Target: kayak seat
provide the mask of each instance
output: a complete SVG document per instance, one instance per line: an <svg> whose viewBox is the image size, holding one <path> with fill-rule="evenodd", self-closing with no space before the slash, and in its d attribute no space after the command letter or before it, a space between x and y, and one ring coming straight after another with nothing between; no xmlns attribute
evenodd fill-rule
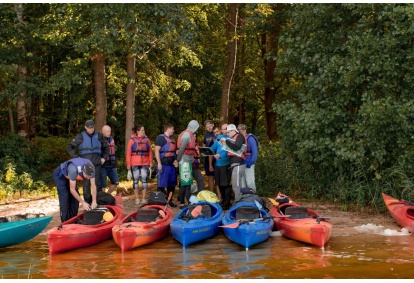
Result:
<svg viewBox="0 0 414 283"><path fill-rule="evenodd" d="M260 212L258 208L250 207L240 207L236 209L236 220L245 219L251 220L254 219L260 218Z"/></svg>
<svg viewBox="0 0 414 283"><path fill-rule="evenodd" d="M158 217L159 215L159 211L156 209L152 208L149 208L145 209L139 209L137 212L136 218L137 222L151 222L155 221Z"/></svg>
<svg viewBox="0 0 414 283"><path fill-rule="evenodd" d="M211 208L209 205L205 204L202 205L202 211L201 209L202 215L206 218L211 218L212 215ZM191 214L192 210L197 206L199 205L193 205L189 207L189 212L191 216Z"/></svg>
<svg viewBox="0 0 414 283"><path fill-rule="evenodd" d="M292 207L288 207L285 209L285 213L286 215L290 215L290 219L298 219L307 218L308 216L307 208L302 206L290 206Z"/></svg>
<svg viewBox="0 0 414 283"><path fill-rule="evenodd" d="M84 213L83 222L84 225L95 225L104 222L103 217L104 213L110 210L105 207L97 207L97 208L85 211Z"/></svg>
<svg viewBox="0 0 414 283"><path fill-rule="evenodd" d="M9 221L8 220L7 217L0 217L0 223L4 223Z"/></svg>

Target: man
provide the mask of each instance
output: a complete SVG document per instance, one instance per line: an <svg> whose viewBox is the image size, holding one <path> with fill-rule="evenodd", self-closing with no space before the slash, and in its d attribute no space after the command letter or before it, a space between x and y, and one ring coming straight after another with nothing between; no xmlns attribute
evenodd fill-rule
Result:
<svg viewBox="0 0 414 283"><path fill-rule="evenodd" d="M191 186L193 182L192 169L192 164L196 155L196 149L194 133L196 132L199 127L199 123L195 120L191 120L188 125L186 130L182 131L177 140L178 153L177 154L177 160L179 164L180 178L180 209L186 207L184 200L184 196L187 199L188 203L191 196Z"/></svg>
<svg viewBox="0 0 414 283"><path fill-rule="evenodd" d="M108 144L101 133L95 132L95 125L93 120L87 120L84 127L85 131L83 131L75 136L75 138L69 143L67 148L69 155L73 158L78 157L76 153L76 147L79 151L79 156L83 158L89 159L95 167L95 181L98 192L102 187L102 183L101 166L109 155L109 148ZM90 204L92 200L91 196L90 179L83 179L83 191L84 199Z"/></svg>
<svg viewBox="0 0 414 283"><path fill-rule="evenodd" d="M241 152L240 156L235 153L237 151L241 151L245 141L244 137L240 134L234 124L230 124L227 126L227 130L229 138L222 137L220 140L221 143L226 145L232 151L228 151L227 156L229 156L230 166L230 170L232 170L231 178L232 186L233 191L235 195L235 202L239 201L241 197L241 188L245 172L245 165L243 164L245 157L245 149Z"/></svg>
<svg viewBox="0 0 414 283"><path fill-rule="evenodd" d="M114 139L111 135L111 127L105 124L102 128L102 134L107 142L109 146L109 156L105 160L105 161L102 165L102 187L103 189L107 187L107 177L111 180L111 185L107 192L107 193L111 194L115 190L119 183L119 180L117 172L116 151ZM101 152L102 156L103 156L104 152Z"/></svg>
<svg viewBox="0 0 414 283"><path fill-rule="evenodd" d="M196 133L194 133L196 153L194 160L192 164L192 169L193 177L195 180L197 184L197 192L190 192L193 193L197 193L205 189L204 180L204 179L201 173L200 166L200 153L197 138Z"/></svg>
<svg viewBox="0 0 414 283"><path fill-rule="evenodd" d="M256 192L255 177L255 170L254 172L255 165L258 155L258 150L259 144L257 138L252 134L247 134L247 128L245 124L238 124L237 128L241 134L245 137L246 143L246 152L245 156L244 165L246 166L245 171L245 181L241 187L246 187L252 189Z"/></svg>
<svg viewBox="0 0 414 283"><path fill-rule="evenodd" d="M205 175L207 176L208 182L208 186L210 191L214 192L214 171L215 159L211 156L206 156L205 159L204 165L205 171ZM206 120L204 124L206 131L204 135L203 142L203 146L206 147L211 147L214 143L216 139L216 136L213 131L214 125L214 123L210 120Z"/></svg>
<svg viewBox="0 0 414 283"><path fill-rule="evenodd" d="M67 161L58 166L54 171L53 176L57 188L60 210L60 217L62 222L66 221L78 214L79 203L81 203L84 210L93 209L97 207L97 191L95 181L95 168L90 160L78 157ZM92 191L92 198L91 205L80 197L77 186L77 180L83 180L86 179L90 180Z"/></svg>
<svg viewBox="0 0 414 283"><path fill-rule="evenodd" d="M158 136L155 141L155 147L154 151L157 163L156 171L157 177L157 181L158 191L164 192L165 188L167 188L167 199L170 193L174 194L175 187L177 184L177 173L176 168L178 167L178 163L176 159L176 143L173 138L174 130L174 126L171 124L166 124L164 127L164 133ZM176 207L171 198L168 204L172 207Z"/></svg>

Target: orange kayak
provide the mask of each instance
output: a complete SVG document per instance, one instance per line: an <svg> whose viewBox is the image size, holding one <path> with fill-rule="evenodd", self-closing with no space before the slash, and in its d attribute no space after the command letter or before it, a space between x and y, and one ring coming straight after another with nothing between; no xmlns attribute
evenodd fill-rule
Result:
<svg viewBox="0 0 414 283"><path fill-rule="evenodd" d="M51 229L46 233L49 250L49 254L51 255L74 249L93 245L109 239L112 237L112 229L114 225L121 223L124 211L124 207L122 203L122 199L121 195L115 196L116 202L115 206L105 205L113 215L113 218L109 221L94 225L80 224L84 222L84 213L81 213L74 217L64 222L60 225Z"/></svg>
<svg viewBox="0 0 414 283"><path fill-rule="evenodd" d="M283 203L277 206L273 205L270 211L270 215L275 216L274 220L277 230L281 232L282 235L288 238L318 246L322 250L330 238L332 229L332 224L327 221L326 218L321 218L319 214L312 210L306 208L294 202L290 201L291 202Z"/></svg>
<svg viewBox="0 0 414 283"><path fill-rule="evenodd" d="M409 232L414 233L414 204L410 203L405 200L399 200L392 197L383 193L382 192L382 196L386 206L392 217L401 227L406 228Z"/></svg>
<svg viewBox="0 0 414 283"><path fill-rule="evenodd" d="M173 218L173 214L171 209L168 206L163 214L164 206L160 205L146 205L145 207L129 214L123 219L121 224L115 225L112 229L113 238L116 244L121 248L122 252L127 251L133 248L148 244L159 240L165 237L169 232L169 225Z"/></svg>

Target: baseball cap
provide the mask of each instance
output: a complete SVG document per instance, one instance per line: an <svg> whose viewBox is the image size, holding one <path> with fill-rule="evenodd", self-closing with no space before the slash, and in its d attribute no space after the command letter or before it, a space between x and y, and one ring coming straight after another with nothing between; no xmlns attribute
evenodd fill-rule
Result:
<svg viewBox="0 0 414 283"><path fill-rule="evenodd" d="M237 132L238 133L239 132L234 124L229 124L227 127L227 131L233 130Z"/></svg>
<svg viewBox="0 0 414 283"><path fill-rule="evenodd" d="M85 126L88 128L91 128L95 126L94 121L92 120L88 120L85 122Z"/></svg>

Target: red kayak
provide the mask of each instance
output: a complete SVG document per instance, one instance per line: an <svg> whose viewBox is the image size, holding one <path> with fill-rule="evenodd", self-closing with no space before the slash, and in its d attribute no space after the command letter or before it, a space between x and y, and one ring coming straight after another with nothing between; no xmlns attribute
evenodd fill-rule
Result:
<svg viewBox="0 0 414 283"><path fill-rule="evenodd" d="M122 224L115 225L112 229L113 238L116 244L121 248L122 252L157 241L165 237L169 233L170 223L173 218L172 210L168 207L164 210L165 206L159 205L146 205L145 207L129 214L122 220Z"/></svg>
<svg viewBox="0 0 414 283"><path fill-rule="evenodd" d="M84 213L81 213L74 217L64 222L60 225L51 229L46 233L49 249L49 254L51 255L74 249L93 245L111 238L112 236L112 229L114 225L121 223L124 211L121 194L115 196L116 202L115 206L105 205L105 206L113 216L109 221L93 225L88 225L82 224L85 222Z"/></svg>
<svg viewBox="0 0 414 283"><path fill-rule="evenodd" d="M406 228L409 232L414 233L414 203L411 203L405 200L399 200L387 195L382 192L382 196L386 206L392 217L401 227Z"/></svg>
<svg viewBox="0 0 414 283"><path fill-rule="evenodd" d="M327 218L320 217L320 215L314 211L306 208L290 200L290 202L285 195L279 193L276 200L286 198L286 202L281 202L281 204L273 199L269 199L273 205L270 211L270 215L275 216L274 220L276 228L282 233L282 235L288 238L307 243L318 246L319 248L324 249L324 247L330 238L332 229L332 224L327 221Z"/></svg>

